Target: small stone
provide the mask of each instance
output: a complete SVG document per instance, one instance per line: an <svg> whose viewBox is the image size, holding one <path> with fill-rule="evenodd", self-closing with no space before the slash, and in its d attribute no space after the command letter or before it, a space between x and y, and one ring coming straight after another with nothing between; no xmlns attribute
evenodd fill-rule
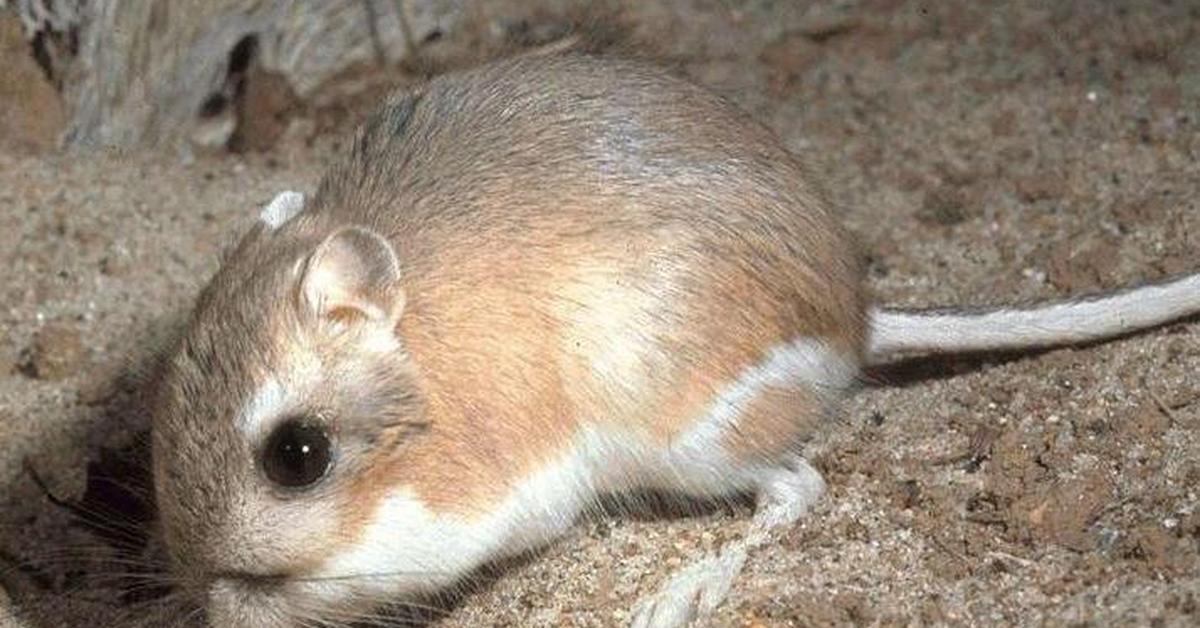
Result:
<svg viewBox="0 0 1200 628"><path fill-rule="evenodd" d="M1097 237L1063 240L1049 248L1045 256L1047 282L1068 294L1075 294L1100 289L1113 274L1120 257L1111 253L1118 249L1117 243L1111 239Z"/></svg>
<svg viewBox="0 0 1200 628"><path fill-rule="evenodd" d="M123 247L113 247L111 251L100 260L100 269L101 273L107 276L120 277L126 275L132 267L132 257L129 251Z"/></svg>
<svg viewBox="0 0 1200 628"><path fill-rule="evenodd" d="M1032 202L1062 198L1066 193L1066 182L1063 175L1051 173L1040 173L1018 178L1015 182L1016 191L1019 198L1025 202Z"/></svg>
<svg viewBox="0 0 1200 628"><path fill-rule="evenodd" d="M28 371L35 378L46 380L64 379L78 371L87 356L78 329L66 323L49 323L35 333L33 344L29 352Z"/></svg>
<svg viewBox="0 0 1200 628"><path fill-rule="evenodd" d="M297 151L309 146L318 134L317 123L310 117L297 117L290 120L279 141L279 146L286 151ZM290 152L284 154L291 154Z"/></svg>
<svg viewBox="0 0 1200 628"><path fill-rule="evenodd" d="M821 48L808 36L798 32L792 32L769 44L761 51L759 59L766 67L769 87L773 93L782 93L798 85L806 74L819 63L822 57Z"/></svg>
<svg viewBox="0 0 1200 628"><path fill-rule="evenodd" d="M966 200L964 194L950 186L942 186L926 193L921 207L916 213L916 218L921 222L928 225L951 226L964 222L970 218L969 204Z"/></svg>
<svg viewBox="0 0 1200 628"><path fill-rule="evenodd" d="M1003 110L990 120L990 130L993 136L998 137L1010 137L1014 135L1018 128L1018 120L1016 112L1012 110Z"/></svg>
<svg viewBox="0 0 1200 628"><path fill-rule="evenodd" d="M245 77L243 93L237 108L237 126L229 141L229 147L236 152L250 151L264 152L273 148L288 128L288 121L296 112L299 106L299 100L285 77L253 66Z"/></svg>
<svg viewBox="0 0 1200 628"><path fill-rule="evenodd" d="M102 368L95 372L90 372L85 380L80 385L78 392L78 399L80 403L90 406L100 405L111 399L119 392L117 384L117 372L110 368Z"/></svg>
<svg viewBox="0 0 1200 628"><path fill-rule="evenodd" d="M894 483L893 489L891 497L894 504L903 509L911 509L917 505L921 497L921 493L920 485L914 480L904 480Z"/></svg>

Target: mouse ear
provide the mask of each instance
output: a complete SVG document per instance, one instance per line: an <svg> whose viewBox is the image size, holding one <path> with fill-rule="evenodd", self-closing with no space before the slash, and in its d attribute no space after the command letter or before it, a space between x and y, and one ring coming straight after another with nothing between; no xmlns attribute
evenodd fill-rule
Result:
<svg viewBox="0 0 1200 628"><path fill-rule="evenodd" d="M307 261L301 283L301 296L308 308L320 318L342 325L364 322L395 324L403 311L404 297L400 284L400 265L392 245L376 232L358 227L348 227L335 232L319 245Z"/></svg>
<svg viewBox="0 0 1200 628"><path fill-rule="evenodd" d="M280 193L260 212L259 219L271 230L277 229L301 211L304 206L304 194L292 191L285 191Z"/></svg>

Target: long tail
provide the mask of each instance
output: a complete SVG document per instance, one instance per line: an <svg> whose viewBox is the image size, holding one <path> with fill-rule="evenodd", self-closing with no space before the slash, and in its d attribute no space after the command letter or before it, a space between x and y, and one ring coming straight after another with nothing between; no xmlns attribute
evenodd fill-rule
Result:
<svg viewBox="0 0 1200 628"><path fill-rule="evenodd" d="M1088 343L1116 337L1195 315L1200 314L1200 272L1157 284L1142 286L1117 292L1029 307L1002 307L978 311L948 310L894 310L875 308L871 313L871 328L867 359L868 365L881 365L915 355L1026 350Z"/></svg>

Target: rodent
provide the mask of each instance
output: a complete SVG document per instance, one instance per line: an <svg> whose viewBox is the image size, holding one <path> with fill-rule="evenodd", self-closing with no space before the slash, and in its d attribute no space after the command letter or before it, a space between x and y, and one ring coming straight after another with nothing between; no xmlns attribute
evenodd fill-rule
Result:
<svg viewBox="0 0 1200 628"><path fill-rule="evenodd" d="M202 292L153 389L153 471L163 537L176 570L201 598L212 626L294 626L317 620L346 620L386 603L446 587L485 562L543 545L567 529L582 509L601 495L651 487L697 497L752 491L759 501L751 531L743 541L686 569L632 610L633 625L678 626L720 604L749 548L798 517L823 492L823 479L798 455L798 447L827 424L865 366L916 353L1024 348L1098 340L1200 312L1200 273L1137 291L1029 308L968 313L890 311L872 306L852 241L804 165L763 126L702 87L641 63L568 55L505 61L435 78L416 90L396 94L368 119L310 199L288 191L271 202Z"/></svg>

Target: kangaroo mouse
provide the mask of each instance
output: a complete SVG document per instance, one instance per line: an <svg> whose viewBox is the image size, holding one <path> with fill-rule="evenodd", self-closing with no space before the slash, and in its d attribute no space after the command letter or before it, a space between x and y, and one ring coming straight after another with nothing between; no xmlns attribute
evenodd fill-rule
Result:
<svg viewBox="0 0 1200 628"><path fill-rule="evenodd" d="M828 424L866 366L924 353L1023 349L1102 340L1200 313L1200 274L1099 297L976 312L887 310L872 305L852 239L804 164L765 127L704 88L639 62L566 55L510 60L435 78L418 89L393 95L367 120L310 197L287 191L271 202L206 285L153 387L153 474L163 536L174 567L216 627L350 623L382 606L449 587L482 565L552 542L598 497L649 489L703 499L750 492L757 503L749 533L713 558L687 566L631 610L635 626L680 626L720 605L749 550L798 519L825 490L821 476L800 454L800 447Z"/></svg>

